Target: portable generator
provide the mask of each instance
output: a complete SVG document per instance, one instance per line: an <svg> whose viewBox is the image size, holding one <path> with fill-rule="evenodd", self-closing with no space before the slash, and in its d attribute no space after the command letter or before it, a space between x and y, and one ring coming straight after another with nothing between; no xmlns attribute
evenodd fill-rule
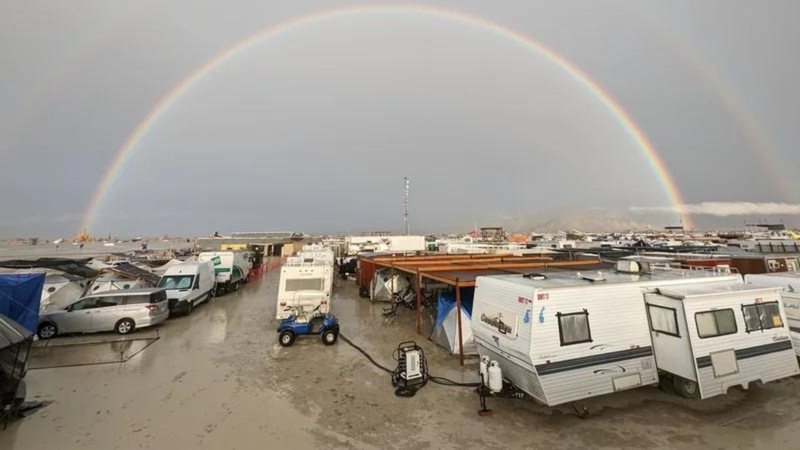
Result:
<svg viewBox="0 0 800 450"><path fill-rule="evenodd" d="M408 341L400 344L395 351L394 358L397 362L397 366L395 370L392 374L392 385L396 388L395 394L399 396L412 396L427 383L428 379L427 365L423 349L413 341Z"/></svg>

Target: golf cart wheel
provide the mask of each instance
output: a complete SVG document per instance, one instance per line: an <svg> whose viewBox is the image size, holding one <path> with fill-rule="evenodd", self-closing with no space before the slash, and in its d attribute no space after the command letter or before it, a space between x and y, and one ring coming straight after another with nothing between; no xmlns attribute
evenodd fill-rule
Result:
<svg viewBox="0 0 800 450"><path fill-rule="evenodd" d="M49 339L57 335L57 328L55 324L51 322L41 323L38 329L37 334L40 339Z"/></svg>
<svg viewBox="0 0 800 450"><path fill-rule="evenodd" d="M700 393L698 384L694 381L683 378L678 376L674 376L673 381L676 392L685 398L692 399L696 399L700 398Z"/></svg>
<svg viewBox="0 0 800 450"><path fill-rule="evenodd" d="M131 333L135 329L135 325L132 319L126 318L118 321L114 328L117 333L121 335L125 335Z"/></svg>
<svg viewBox="0 0 800 450"><path fill-rule="evenodd" d="M334 330L326 330L322 335L322 342L326 345L331 345L335 344L338 338L338 331Z"/></svg>
<svg viewBox="0 0 800 450"><path fill-rule="evenodd" d="M288 347L292 345L295 339L295 336L293 332L289 330L285 330L279 334L279 344L284 347Z"/></svg>

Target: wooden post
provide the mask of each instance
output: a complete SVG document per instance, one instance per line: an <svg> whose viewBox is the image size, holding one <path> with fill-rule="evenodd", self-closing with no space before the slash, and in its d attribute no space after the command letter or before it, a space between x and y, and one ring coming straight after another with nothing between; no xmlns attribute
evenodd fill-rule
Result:
<svg viewBox="0 0 800 450"><path fill-rule="evenodd" d="M418 267L416 271L416 325L417 333L421 335L421 284L422 278Z"/></svg>
<svg viewBox="0 0 800 450"><path fill-rule="evenodd" d="M459 348L459 355L460 365L464 366L464 355L463 342L462 325L461 302L461 294L460 289L459 278L456 278L455 292L457 313L457 329Z"/></svg>

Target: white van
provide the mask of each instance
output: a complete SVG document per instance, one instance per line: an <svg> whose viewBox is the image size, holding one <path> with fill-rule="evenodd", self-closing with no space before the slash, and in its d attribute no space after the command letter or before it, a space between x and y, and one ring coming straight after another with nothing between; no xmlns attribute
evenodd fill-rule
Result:
<svg viewBox="0 0 800 450"><path fill-rule="evenodd" d="M219 252L203 252L198 255L199 262L211 262L214 269L216 280L216 293L217 295L227 292L238 290L239 285L248 281L249 273L252 267L252 261L253 253L248 251L223 251Z"/></svg>
<svg viewBox="0 0 800 450"><path fill-rule="evenodd" d="M186 262L169 267L159 282L157 287L166 289L170 314L181 313L190 314L194 306L209 299L214 293L216 282L214 270L211 262Z"/></svg>

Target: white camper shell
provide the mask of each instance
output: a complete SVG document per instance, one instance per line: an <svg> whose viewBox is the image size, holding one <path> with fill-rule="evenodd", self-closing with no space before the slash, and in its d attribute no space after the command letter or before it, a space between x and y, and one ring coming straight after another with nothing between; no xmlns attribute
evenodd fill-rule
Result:
<svg viewBox="0 0 800 450"><path fill-rule="evenodd" d="M177 313L190 314L193 308L213 296L216 285L216 277L211 261L204 262L184 262L180 264L171 265L163 275L157 286L166 290L169 310L171 314Z"/></svg>
<svg viewBox="0 0 800 450"><path fill-rule="evenodd" d="M203 252L198 255L198 261L203 262L210 261L214 269L216 281L216 294L238 290L239 285L248 281L249 273L252 267L252 252L248 251L222 251L218 252Z"/></svg>
<svg viewBox="0 0 800 450"><path fill-rule="evenodd" d="M302 303L307 310L310 305L309 301L317 302L310 310L316 310L315 314L325 314L330 311L330 307L333 273L333 267L325 262L312 259L306 259L298 257L290 257L282 267L280 278L276 312L276 319L281 320L287 318L292 314L291 307Z"/></svg>
<svg viewBox="0 0 800 450"><path fill-rule="evenodd" d="M745 275L745 282L755 285L768 286L777 286L784 289L781 295L784 309L796 355L800 358L800 272L794 271L792 272L782 272L763 274L751 274Z"/></svg>
<svg viewBox="0 0 800 450"><path fill-rule="evenodd" d="M663 269L651 273L551 271L543 274L509 275L478 277L473 305L472 330L480 355L498 362L505 380L542 403L551 406L637 387L658 383L658 377L645 310L643 291L658 286L687 283L706 283L713 280L741 280L739 275L671 269Z"/></svg>
<svg viewBox="0 0 800 450"><path fill-rule="evenodd" d="M654 293L645 293L651 336L658 369L671 375L677 392L688 398L707 398L724 394L733 386L747 387L752 382L765 383L800 373L790 337L779 287L758 287L737 282L713 283L659 287Z"/></svg>

